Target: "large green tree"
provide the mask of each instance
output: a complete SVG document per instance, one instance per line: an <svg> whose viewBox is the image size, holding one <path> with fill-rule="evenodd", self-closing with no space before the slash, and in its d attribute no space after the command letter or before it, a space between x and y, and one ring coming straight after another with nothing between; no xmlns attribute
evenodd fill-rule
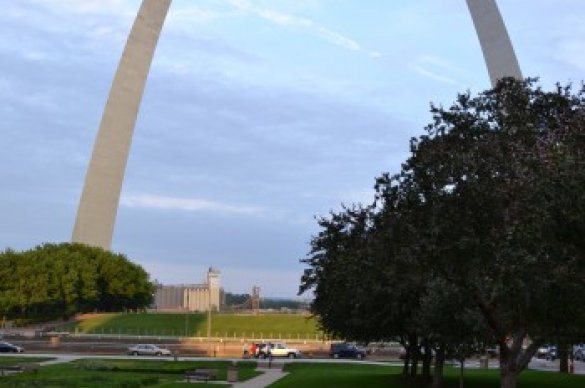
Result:
<svg viewBox="0 0 585 388"><path fill-rule="evenodd" d="M583 156L585 134L584 89L573 94L570 87L558 87L552 92L545 92L531 80L523 81L504 79L493 89L473 98L466 94L461 95L450 109L433 108L434 121L427 129L427 134L414 144L412 156L404 166L405 172L416 182L419 193L435 210L428 213L427 224L432 233L424 240L433 245L434 254L431 264L441 276L472 297L500 345L500 366L503 388L515 387L517 375L525 368L541 343L564 332L568 332L583 313L585 263L583 239L585 230L585 197L582 188L585 183L585 168Z"/></svg>
<svg viewBox="0 0 585 388"><path fill-rule="evenodd" d="M398 175L383 175L377 182L377 204L368 210L369 223L363 229L343 212L321 222L323 232L313 239L313 250L303 262L309 265L301 281L301 291L312 288L315 292L314 312L319 315L323 326L352 337L405 332L430 340L474 343L492 339L499 344L502 388L515 388L517 376L527 365L539 345L545 341L574 338L582 333L577 324L583 320L585 291L581 283L585 276L585 191L585 170L583 154L585 147L585 91L558 86L553 92L545 92L532 80L503 79L495 88L473 97L463 93L449 109L432 106L433 120L424 135L411 141L411 154ZM359 321L349 330L337 321L344 319L337 307L361 306L360 314L377 318L371 322ZM354 271L344 274L351 279L343 283L344 268L354 269L374 293L344 291L344 286L355 286ZM465 324L465 336L455 332ZM450 326L443 315L454 317ZM374 303L365 300L374 294Z"/></svg>
<svg viewBox="0 0 585 388"><path fill-rule="evenodd" d="M145 308L152 302L154 287L145 271L138 265L130 261L123 255L110 252L99 248L78 244L46 244L21 252L6 250L0 253L0 314L10 318L36 318L60 316L67 317L79 312L97 311L117 311Z"/></svg>

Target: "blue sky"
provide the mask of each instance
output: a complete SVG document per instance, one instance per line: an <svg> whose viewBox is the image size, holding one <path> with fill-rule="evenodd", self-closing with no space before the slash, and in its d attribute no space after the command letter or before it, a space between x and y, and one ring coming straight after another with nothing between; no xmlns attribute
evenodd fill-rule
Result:
<svg viewBox="0 0 585 388"><path fill-rule="evenodd" d="M465 0L174 0L155 54L133 140L112 247L145 267L152 277L164 283L202 282L207 266L220 268L224 288L232 292L251 292L252 285L259 285L263 296L294 297L303 267L298 261L308 253L311 236L318 232L314 217L339 209L342 203L372 201L374 178L387 171L395 173L407 154L409 137L419 135L430 119L429 102L449 105L460 91L476 93L489 87L489 79ZM44 242L69 241L87 165L111 81L140 0L21 0L3 2L0 18L0 183L0 248L26 249ZM499 0L499 6L525 76L538 76L547 89L558 81L580 83L585 69L585 3L581 0Z"/></svg>

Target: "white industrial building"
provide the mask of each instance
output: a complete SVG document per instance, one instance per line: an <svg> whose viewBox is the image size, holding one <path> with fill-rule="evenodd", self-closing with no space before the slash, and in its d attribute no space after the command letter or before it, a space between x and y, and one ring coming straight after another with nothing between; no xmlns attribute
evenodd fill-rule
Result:
<svg viewBox="0 0 585 388"><path fill-rule="evenodd" d="M207 274L207 281L202 284L191 284L167 285L157 284L155 298L154 309L158 311L197 311L202 312L210 310L215 311L221 310L223 303L223 290L220 285L220 271L210 267Z"/></svg>

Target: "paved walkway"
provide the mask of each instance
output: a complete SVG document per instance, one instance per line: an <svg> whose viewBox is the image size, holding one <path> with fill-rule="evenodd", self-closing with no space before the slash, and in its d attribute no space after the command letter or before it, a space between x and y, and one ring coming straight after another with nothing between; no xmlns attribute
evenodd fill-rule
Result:
<svg viewBox="0 0 585 388"><path fill-rule="evenodd" d="M289 373L283 372L281 368L271 369L261 369L257 369L263 373L263 374L251 379L244 382L233 383L232 386L234 388L261 388L266 387L287 375Z"/></svg>
<svg viewBox="0 0 585 388"><path fill-rule="evenodd" d="M274 363L272 368L263 367L256 369L263 374L243 382L232 383L231 387L236 388L261 388L266 387L287 375L288 373L282 371L283 363ZM64 355L51 355L51 357L56 357L52 360L40 362L39 365L49 365L70 362L77 359L88 358L96 358L96 356ZM210 385L214 383L219 384L225 384L227 381L209 381ZM23 356L34 357L39 355L31 354L21 355ZM121 358L118 356L105 356L104 358Z"/></svg>

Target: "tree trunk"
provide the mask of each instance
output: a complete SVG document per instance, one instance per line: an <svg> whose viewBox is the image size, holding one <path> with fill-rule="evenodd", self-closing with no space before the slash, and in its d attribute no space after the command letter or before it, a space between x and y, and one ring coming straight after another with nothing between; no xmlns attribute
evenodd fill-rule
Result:
<svg viewBox="0 0 585 388"><path fill-rule="evenodd" d="M403 337L401 342L400 340L400 343L403 347L405 352L404 355L403 369L402 373L404 378L408 377L410 365L410 353L409 355L410 350L409 346L409 342L408 342L410 337L408 336L405 340Z"/></svg>
<svg viewBox="0 0 585 388"><path fill-rule="evenodd" d="M433 375L432 388L443 388L443 370L445 358L445 348L441 345L437 350L436 354L434 372L433 370Z"/></svg>
<svg viewBox="0 0 585 388"><path fill-rule="evenodd" d="M410 364L410 360L408 354L406 354L404 359L403 370L403 376L406 377L408 376L409 368Z"/></svg>
<svg viewBox="0 0 585 388"><path fill-rule="evenodd" d="M504 369L501 369L501 383L500 387L503 388L516 388L518 374L516 371Z"/></svg>
<svg viewBox="0 0 585 388"><path fill-rule="evenodd" d="M517 380L518 373L519 373L515 360L517 356L517 352L506 344L505 340L500 341L500 370L501 388L516 388Z"/></svg>
<svg viewBox="0 0 585 388"><path fill-rule="evenodd" d="M417 376L418 370L419 353L418 342L418 338L416 334L409 334L409 342L407 352L407 358L409 358L411 363L410 367L410 371L409 375L413 378Z"/></svg>
<svg viewBox="0 0 585 388"><path fill-rule="evenodd" d="M464 388L464 368L465 360L463 357L460 361L460 371L459 384L459 388Z"/></svg>
<svg viewBox="0 0 585 388"><path fill-rule="evenodd" d="M422 370L421 372L423 381L425 384L431 382L431 370L432 354L432 350L427 341L424 341L423 344L424 353L422 359Z"/></svg>
<svg viewBox="0 0 585 388"><path fill-rule="evenodd" d="M417 376L418 370L418 356L416 353L413 357L412 361L411 359L410 377L414 378Z"/></svg>
<svg viewBox="0 0 585 388"><path fill-rule="evenodd" d="M568 345L561 343L558 346L557 351L557 355L559 358L559 371L562 373L569 373L568 361L569 357Z"/></svg>
<svg viewBox="0 0 585 388"><path fill-rule="evenodd" d="M517 378L521 371L525 369L539 347L543 344L538 341L531 342L525 349L523 346L527 334L525 329L520 329L509 336L500 338L499 342L500 354L500 366L501 388L515 388L517 383Z"/></svg>

